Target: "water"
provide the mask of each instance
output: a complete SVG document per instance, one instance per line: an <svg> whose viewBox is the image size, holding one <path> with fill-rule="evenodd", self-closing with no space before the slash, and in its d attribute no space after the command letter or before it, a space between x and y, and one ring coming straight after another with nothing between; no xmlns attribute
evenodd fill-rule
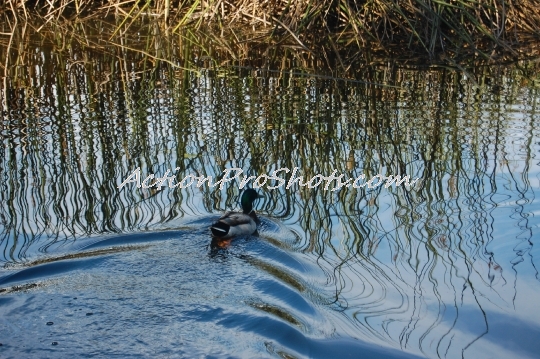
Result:
<svg viewBox="0 0 540 359"><path fill-rule="evenodd" d="M198 72L181 71L169 64L151 61L139 52L115 55L76 47L67 55L51 45L30 41L25 44L28 56L4 78L0 196L0 314L0 357L132 356L137 357L230 357L535 358L540 350L540 315L535 307L540 297L538 249L540 208L540 146L536 65L477 67L467 74L444 68L408 68L391 63L359 69L359 82L309 75L295 67L266 72L243 67L196 67ZM185 188L137 188L135 182L117 187L139 167L141 176L175 174L178 182L188 174L219 179L225 169L240 168L245 175L257 176L296 167L304 179L335 172L349 178L400 175L420 180L413 186L365 187L299 187L259 188L264 197L255 204L262 221L257 235L238 238L227 248L212 247L208 226L227 210L238 209L239 181L230 181L221 188L195 184ZM288 180L291 172L279 176Z"/></svg>

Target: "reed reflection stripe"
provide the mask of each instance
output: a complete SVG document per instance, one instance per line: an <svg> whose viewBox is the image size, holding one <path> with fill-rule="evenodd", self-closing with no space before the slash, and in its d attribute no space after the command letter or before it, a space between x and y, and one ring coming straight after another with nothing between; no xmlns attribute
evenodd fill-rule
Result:
<svg viewBox="0 0 540 359"><path fill-rule="evenodd" d="M308 181L304 182L304 176L296 176L300 168L295 166L288 180L279 176L280 172L290 173L291 171L287 168L280 168L272 172L271 176L264 174L257 176L245 176L240 180L243 170L239 168L228 168L223 171L223 177L213 184L213 176L197 176L193 174L186 175L180 182L174 183L176 179L176 175L169 175L171 171L169 168L162 177L158 177L154 174L150 174L141 181L142 177L140 167L138 167L116 188L120 189L130 183L136 183L137 188L150 188L154 187L159 190L168 182L168 188L185 188L190 187L196 180L198 189L206 183L211 188L218 186L221 190L224 189L225 184L234 180L239 180L239 188L242 189L252 181L253 188L261 188L266 185L267 189L276 189L288 183L285 188L289 189L297 183L302 187L314 188L325 182L324 190L328 190L332 182L335 181L331 191L336 191L344 186L348 188L362 188L366 186L371 189L378 187L386 181L383 187L387 188L393 184L399 186L403 183L408 187L413 187L421 178L412 179L407 175L404 176L391 174L387 176L380 174L376 174L367 181L363 182L366 178L364 173L354 179L350 177L343 182L344 174L336 175L338 170L334 170L331 175L327 176L319 174L314 176ZM266 183L270 180L280 183L272 186ZM232 177L230 176L233 171L237 172ZM181 169L178 166L175 171Z"/></svg>

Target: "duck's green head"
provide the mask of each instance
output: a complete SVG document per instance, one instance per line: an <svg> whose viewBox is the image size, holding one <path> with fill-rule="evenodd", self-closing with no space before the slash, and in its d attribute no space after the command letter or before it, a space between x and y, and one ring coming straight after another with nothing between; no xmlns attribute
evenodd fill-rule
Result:
<svg viewBox="0 0 540 359"><path fill-rule="evenodd" d="M254 189L248 188L250 189L245 190L241 197L241 204L243 211L243 213L248 214L253 210L253 203L256 199L261 198L263 198L263 196L258 194Z"/></svg>

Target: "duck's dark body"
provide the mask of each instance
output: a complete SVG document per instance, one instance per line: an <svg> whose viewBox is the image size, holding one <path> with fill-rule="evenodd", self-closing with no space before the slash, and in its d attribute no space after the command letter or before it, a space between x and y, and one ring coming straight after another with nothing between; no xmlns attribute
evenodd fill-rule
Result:
<svg viewBox="0 0 540 359"><path fill-rule="evenodd" d="M256 220L249 215L243 213L229 212L223 216L211 227L212 235L215 237L226 239L242 235L250 235L254 233L257 229L257 225Z"/></svg>
<svg viewBox="0 0 540 359"><path fill-rule="evenodd" d="M213 237L221 239L227 239L243 235L251 235L256 232L258 220L253 208L253 201L260 197L254 189L248 189L243 194L241 200L243 211L242 213L236 212L228 212L210 227Z"/></svg>

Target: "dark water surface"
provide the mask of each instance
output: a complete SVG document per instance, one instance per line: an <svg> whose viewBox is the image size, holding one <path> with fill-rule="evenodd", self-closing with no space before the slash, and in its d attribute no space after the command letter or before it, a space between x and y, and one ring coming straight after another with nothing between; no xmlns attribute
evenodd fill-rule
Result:
<svg viewBox="0 0 540 359"><path fill-rule="evenodd" d="M68 57L53 46L30 41L19 64L12 60L0 94L2 102L0 189L0 357L191 357L436 358L538 358L540 352L539 269L540 211L540 130L538 72L528 65L477 68L466 74L446 68L409 68L391 63L360 68L357 82L306 75L294 65L287 71L262 71L239 67L210 67L201 62L195 71L178 70L176 57L168 59L174 64L148 60L142 53L96 52L74 47ZM239 168L249 176L270 175L277 169L294 167L305 178L344 174L346 178L398 175L421 179L413 186L344 186L335 192L320 186L269 189L270 181L259 190L265 197L255 204L262 221L257 236L239 237L227 248L212 248L208 226L226 210L239 208L240 181L230 181L221 188L194 184L186 188L137 188L135 183L117 187L139 167L142 178L175 174L178 182L188 175L222 177L224 169Z"/></svg>

